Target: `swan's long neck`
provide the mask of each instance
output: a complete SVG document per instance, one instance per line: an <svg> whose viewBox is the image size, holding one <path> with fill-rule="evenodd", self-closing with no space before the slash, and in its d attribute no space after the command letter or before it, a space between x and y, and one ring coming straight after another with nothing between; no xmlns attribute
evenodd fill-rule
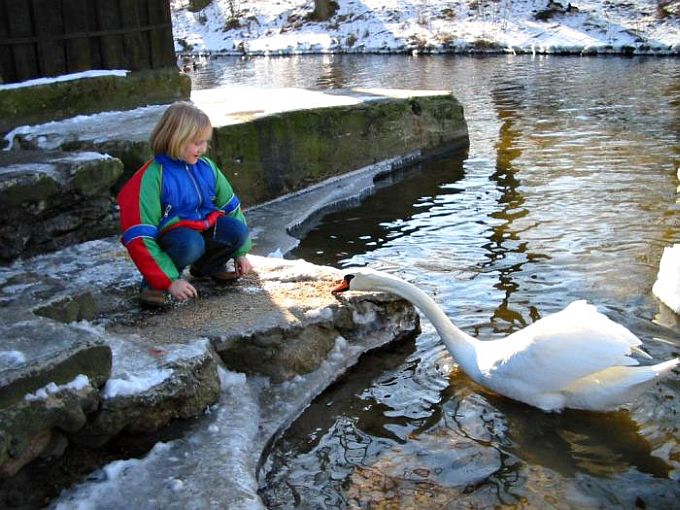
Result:
<svg viewBox="0 0 680 510"><path fill-rule="evenodd" d="M398 279L388 278L380 281L379 290L393 293L409 301L419 309L430 321L457 362L465 368L474 369L471 365L476 359L476 348L480 341L467 334L453 324L442 310L429 296L414 285Z"/></svg>

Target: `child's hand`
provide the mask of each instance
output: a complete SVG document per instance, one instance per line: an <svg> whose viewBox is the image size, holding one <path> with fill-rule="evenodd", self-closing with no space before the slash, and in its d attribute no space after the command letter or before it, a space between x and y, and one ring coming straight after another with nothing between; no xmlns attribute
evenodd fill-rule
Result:
<svg viewBox="0 0 680 510"><path fill-rule="evenodd" d="M169 293L176 299L180 301L184 301L188 299L197 297L198 293L194 286L185 280L181 279L173 281L168 290Z"/></svg>
<svg viewBox="0 0 680 510"><path fill-rule="evenodd" d="M253 268L251 263L248 258L244 255L236 258L235 265L236 265L236 269L239 275L244 275L249 273Z"/></svg>

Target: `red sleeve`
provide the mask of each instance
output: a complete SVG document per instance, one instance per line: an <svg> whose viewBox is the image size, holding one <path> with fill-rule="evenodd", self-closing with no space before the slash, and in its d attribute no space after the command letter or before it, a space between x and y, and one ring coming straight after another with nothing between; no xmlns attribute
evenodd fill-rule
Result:
<svg viewBox="0 0 680 510"><path fill-rule="evenodd" d="M121 241L126 248L136 266L147 282L153 288L165 290L180 276L171 259L160 247L156 241L161 214L160 194L161 178L161 170L159 165L154 165L152 159L136 172L120 191L117 198L120 210Z"/></svg>

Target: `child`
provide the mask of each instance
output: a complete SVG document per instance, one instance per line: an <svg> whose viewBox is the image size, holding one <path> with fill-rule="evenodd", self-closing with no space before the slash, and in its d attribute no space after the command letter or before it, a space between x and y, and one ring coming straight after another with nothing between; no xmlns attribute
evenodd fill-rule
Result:
<svg viewBox="0 0 680 510"><path fill-rule="evenodd" d="M226 281L247 273L253 268L245 253L252 249L248 229L237 197L228 181L213 161L204 156L212 135L212 125L207 115L189 102L176 102L169 107L153 130L150 139L154 157L135 173L123 187L118 196L122 236L121 240L143 277L140 301L148 305L163 305L168 293L178 300L183 301L198 296L195 287L181 276L184 268L190 265L190 274L195 277L209 276L217 281ZM226 262L233 257L235 266L233 273L226 270Z"/></svg>

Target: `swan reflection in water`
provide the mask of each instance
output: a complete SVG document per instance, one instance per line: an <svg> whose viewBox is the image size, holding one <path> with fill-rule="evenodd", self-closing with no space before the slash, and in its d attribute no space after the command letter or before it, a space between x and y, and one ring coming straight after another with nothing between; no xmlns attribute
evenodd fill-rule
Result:
<svg viewBox="0 0 680 510"><path fill-rule="evenodd" d="M480 388L459 370L454 368L449 377L451 398L446 405L453 427L467 435L467 420L458 423L459 408L467 406L463 402L483 398L488 409L480 412L486 419L487 423L493 420L501 420L493 426L505 430L506 434L502 437L495 436L500 448L530 464L543 466L570 477L582 471L599 477L623 473L632 468L655 477L667 478L671 468L663 459L652 455L652 446L640 433L640 428L627 410L597 412L567 409L560 413L546 413L530 406L489 393Z"/></svg>

